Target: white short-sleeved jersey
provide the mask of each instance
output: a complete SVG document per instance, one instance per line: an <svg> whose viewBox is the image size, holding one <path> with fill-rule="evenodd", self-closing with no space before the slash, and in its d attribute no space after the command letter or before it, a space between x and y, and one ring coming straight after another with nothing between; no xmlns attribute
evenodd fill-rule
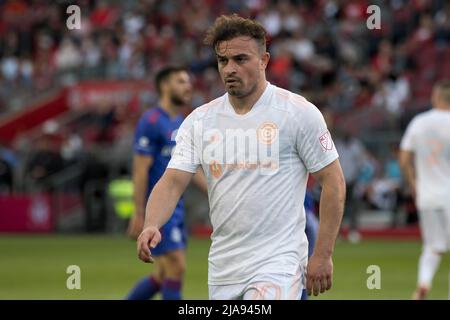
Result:
<svg viewBox="0 0 450 320"><path fill-rule="evenodd" d="M419 209L448 208L450 196L450 111L433 109L416 116L408 126L401 142L401 150L414 152L414 156L416 177L416 183L417 205Z"/></svg>
<svg viewBox="0 0 450 320"><path fill-rule="evenodd" d="M304 98L281 88L268 84L263 94L248 113L239 116L233 109L226 94L195 110L188 116L178 131L175 149L168 167L194 173L201 164L207 179L211 221L213 228L211 249L209 255L209 272L208 281L210 285L221 285L245 282L257 274L268 273L284 273L295 275L300 265L307 262L308 245L304 230L305 224L304 201L308 172L316 172L337 159L338 155L322 115L318 109Z"/></svg>

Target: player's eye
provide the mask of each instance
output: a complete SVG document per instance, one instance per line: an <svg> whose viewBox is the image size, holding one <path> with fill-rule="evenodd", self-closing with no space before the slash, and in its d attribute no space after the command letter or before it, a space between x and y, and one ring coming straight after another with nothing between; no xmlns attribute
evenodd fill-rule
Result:
<svg viewBox="0 0 450 320"><path fill-rule="evenodd" d="M226 64L227 60L226 58L218 58L218 62L221 64Z"/></svg>
<svg viewBox="0 0 450 320"><path fill-rule="evenodd" d="M242 63L246 61L247 60L246 57L237 57L236 60L238 63Z"/></svg>

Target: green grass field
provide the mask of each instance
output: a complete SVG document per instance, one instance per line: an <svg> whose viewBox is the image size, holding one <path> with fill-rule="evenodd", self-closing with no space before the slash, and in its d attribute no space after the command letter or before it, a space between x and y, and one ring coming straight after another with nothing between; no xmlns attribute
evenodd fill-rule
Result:
<svg viewBox="0 0 450 320"><path fill-rule="evenodd" d="M134 242L124 237L114 236L57 236L53 235L23 236L0 235L0 299L122 299L137 280L151 271L152 266L140 262L136 256ZM335 274L333 289L318 298L322 299L409 299L415 286L417 269L417 261L420 251L420 242L410 241L365 241L356 245L341 241L337 243L334 260ZM186 279L184 289L184 299L207 299L207 257L209 246L209 240L191 238L188 251ZM445 255L434 281L434 286L429 299L448 299L448 289L449 255ZM78 265L81 270L81 290L67 290L66 281L69 276L65 271L69 265ZM378 265L381 270L381 289L369 290L366 285L367 279L370 275L366 272L368 265Z"/></svg>

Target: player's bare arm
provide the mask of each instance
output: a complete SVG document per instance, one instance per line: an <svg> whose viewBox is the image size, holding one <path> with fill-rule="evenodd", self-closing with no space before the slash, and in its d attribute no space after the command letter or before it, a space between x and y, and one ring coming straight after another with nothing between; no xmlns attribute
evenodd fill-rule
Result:
<svg viewBox="0 0 450 320"><path fill-rule="evenodd" d="M405 150L400 150L399 157L399 163L403 173L405 177L411 192L414 197L415 194L415 188L416 184L415 181L414 156L414 152Z"/></svg>
<svg viewBox="0 0 450 320"><path fill-rule="evenodd" d="M317 241L315 249L309 261L307 269L307 293L316 295L330 289L332 285L333 268L332 257L336 238L338 234L343 214L345 198L345 182L339 160L336 160L329 165L313 174L314 178L321 184L322 188L319 211L320 221Z"/></svg>
<svg viewBox="0 0 450 320"><path fill-rule="evenodd" d="M148 169L152 166L153 162L153 158L149 156L135 154L133 158L133 173L132 177L133 179L133 198L134 202L135 212L133 216L130 221L128 228L127 233L132 239L137 239L137 237L143 229L144 218L145 216L146 192L148 181Z"/></svg>
<svg viewBox="0 0 450 320"><path fill-rule="evenodd" d="M161 236L159 229L168 221L174 210L179 199L194 175L195 174L175 169L167 169L164 174L155 186L150 195L146 208L144 228L137 241L137 250L139 258L145 262L153 262L154 260L151 254L150 248L154 248L161 241Z"/></svg>
<svg viewBox="0 0 450 320"><path fill-rule="evenodd" d="M135 209L135 213L131 219L128 227L127 234L133 239L137 239L137 237L141 232L143 228L144 220L145 216L146 192L148 181L148 169L152 166L153 162L153 157L135 154L133 158L133 195L134 205Z"/></svg>
<svg viewBox="0 0 450 320"><path fill-rule="evenodd" d="M199 167L192 179L192 183L201 191L205 194L207 194L208 193L207 186L206 178L204 173L202 167Z"/></svg>

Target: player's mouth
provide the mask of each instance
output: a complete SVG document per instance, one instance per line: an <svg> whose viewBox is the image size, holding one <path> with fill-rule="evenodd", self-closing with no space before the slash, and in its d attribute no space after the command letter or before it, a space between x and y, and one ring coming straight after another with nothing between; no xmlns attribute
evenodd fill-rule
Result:
<svg viewBox="0 0 450 320"><path fill-rule="evenodd" d="M226 84L237 84L239 81L237 79L233 78L229 78L225 80Z"/></svg>

